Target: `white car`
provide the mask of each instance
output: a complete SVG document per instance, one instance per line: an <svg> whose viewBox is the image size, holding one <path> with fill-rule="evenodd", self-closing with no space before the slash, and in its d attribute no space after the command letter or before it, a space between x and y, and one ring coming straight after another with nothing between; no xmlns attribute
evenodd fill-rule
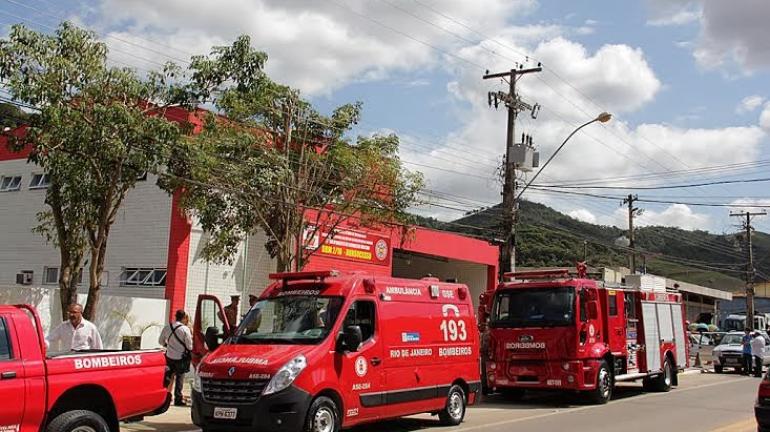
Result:
<svg viewBox="0 0 770 432"><path fill-rule="evenodd" d="M724 335L720 343L713 349L712 354L715 373L722 373L724 367L730 367L734 368L736 372L741 372L743 368L742 351L743 353L742 340L744 332L731 332ZM763 354L763 365L770 365L770 338L766 332L759 332L765 340L766 344Z"/></svg>

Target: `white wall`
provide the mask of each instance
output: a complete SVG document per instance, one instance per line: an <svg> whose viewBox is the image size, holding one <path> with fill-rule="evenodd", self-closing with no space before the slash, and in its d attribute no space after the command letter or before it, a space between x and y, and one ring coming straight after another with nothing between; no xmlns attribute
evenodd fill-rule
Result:
<svg viewBox="0 0 770 432"><path fill-rule="evenodd" d="M94 323L99 330L106 349L121 349L122 336L135 336L142 335L142 349L158 348L158 338L163 326L166 322L168 302L164 300L115 296L102 296ZM46 287L34 287L10 285L2 285L0 289L0 304L30 304L36 307L41 317L44 331L46 335L52 327L63 321L59 300L58 289ZM86 295L79 295L79 302L85 305Z"/></svg>
<svg viewBox="0 0 770 432"><path fill-rule="evenodd" d="M245 312L249 293L260 294L269 282L268 274L275 271L276 265L275 260L271 259L264 247L266 238L263 233L251 236L246 244L241 244L232 264L218 264L206 261L202 256L202 250L207 240L207 236L196 222L193 226L190 238L186 300L186 309L190 314L194 314L198 295L207 294L218 296L224 305L229 304L231 295L240 295L242 312Z"/></svg>
<svg viewBox="0 0 770 432"><path fill-rule="evenodd" d="M155 185L156 178L150 175L146 181L138 182L137 187L129 192L112 229L108 243L104 293L111 295L126 295L151 298L164 298L164 288L121 287L119 282L122 267L166 267L171 208L171 197ZM14 285L16 273L22 270L34 270L33 285L42 285L44 267L60 267L59 255L54 246L46 243L40 235L30 230L38 224L36 214L48 208L44 203L46 189L30 190L29 185L33 173L41 172L36 166L23 160L0 161L0 176L23 175L21 191L0 192L0 281L0 285ZM87 273L84 277L84 286L87 286Z"/></svg>
<svg viewBox="0 0 770 432"><path fill-rule="evenodd" d="M474 306L478 307L479 295L486 290L487 282L487 266L480 264L463 261L434 259L425 256L399 253L394 255L392 276L419 279L429 274L442 280L455 279L459 282L468 285Z"/></svg>

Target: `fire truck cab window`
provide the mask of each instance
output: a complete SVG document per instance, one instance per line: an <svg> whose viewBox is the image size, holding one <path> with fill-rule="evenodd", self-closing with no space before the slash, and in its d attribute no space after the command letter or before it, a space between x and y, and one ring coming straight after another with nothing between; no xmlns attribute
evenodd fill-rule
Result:
<svg viewBox="0 0 770 432"><path fill-rule="evenodd" d="M575 289L571 287L563 287L550 287L502 291L496 296L490 323L491 327L544 327L567 326L574 323L575 311Z"/></svg>
<svg viewBox="0 0 770 432"><path fill-rule="evenodd" d="M588 291L585 289L581 289L579 292L579 298L580 306L579 304L580 314L580 321L584 323L588 321L587 308L588 310Z"/></svg>
<svg viewBox="0 0 770 432"><path fill-rule="evenodd" d="M5 323L4 319L0 318L0 361L7 360L11 360L11 352L8 334Z"/></svg>
<svg viewBox="0 0 770 432"><path fill-rule="evenodd" d="M617 316L618 312L617 305L617 295L608 295L608 302L609 316Z"/></svg>
<svg viewBox="0 0 770 432"><path fill-rule="evenodd" d="M347 313L344 326L360 326L362 333L362 341L365 342L373 337L375 332L375 304L371 301L357 301L351 305L351 306Z"/></svg>

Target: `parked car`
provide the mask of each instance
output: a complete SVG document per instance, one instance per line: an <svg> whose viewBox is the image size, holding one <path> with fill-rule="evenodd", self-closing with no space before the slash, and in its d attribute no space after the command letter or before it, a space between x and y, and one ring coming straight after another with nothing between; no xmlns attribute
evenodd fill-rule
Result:
<svg viewBox="0 0 770 432"><path fill-rule="evenodd" d="M758 426L758 432L770 432L770 369L764 376L759 386L757 398L755 404L755 416Z"/></svg>
<svg viewBox="0 0 770 432"><path fill-rule="evenodd" d="M47 354L40 320L34 307L0 305L0 402L0 431L27 432L115 432L119 430L119 421L140 420L143 416L164 413L169 406L170 396L166 388L165 357L161 351L106 351L71 352L60 354Z"/></svg>
<svg viewBox="0 0 770 432"><path fill-rule="evenodd" d="M198 364L193 387L192 419L203 431L292 431L335 432L358 424L426 412L437 414L442 423L455 426L463 421L467 405L477 403L480 391L479 338L469 287L461 284L440 282L436 277L413 280L369 275L362 273L342 274L332 271L273 274L274 281L235 330L215 319L222 313L221 303L213 296L200 296L194 328L195 351L213 348ZM221 328L228 337L221 345L213 337Z"/></svg>
<svg viewBox="0 0 770 432"><path fill-rule="evenodd" d="M713 349L712 354L714 365L714 369L716 373L722 373L725 367L731 367L737 372L741 372L743 368L742 351L742 344L743 332L730 332L723 336L719 344ZM766 341L766 346L763 355L763 365L770 365L770 338L766 332L759 332Z"/></svg>

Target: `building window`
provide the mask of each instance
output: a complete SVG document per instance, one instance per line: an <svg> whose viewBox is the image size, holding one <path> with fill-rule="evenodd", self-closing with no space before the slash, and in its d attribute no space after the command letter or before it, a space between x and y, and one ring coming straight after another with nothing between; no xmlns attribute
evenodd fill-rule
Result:
<svg viewBox="0 0 770 432"><path fill-rule="evenodd" d="M21 186L22 176L3 176L0 181L0 192L12 191L16 191L20 190Z"/></svg>
<svg viewBox="0 0 770 432"><path fill-rule="evenodd" d="M48 174L33 174L33 176L29 186L30 189L40 189L47 188L50 184L50 179Z"/></svg>
<svg viewBox="0 0 770 432"><path fill-rule="evenodd" d="M136 286L157 287L161 287L165 286L167 271L165 268L123 268L120 278L120 286Z"/></svg>
<svg viewBox="0 0 770 432"><path fill-rule="evenodd" d="M59 283L59 267L45 267L43 275L43 283L49 285L55 285ZM82 284L83 280L84 269L81 268L77 276L78 276L77 284Z"/></svg>

